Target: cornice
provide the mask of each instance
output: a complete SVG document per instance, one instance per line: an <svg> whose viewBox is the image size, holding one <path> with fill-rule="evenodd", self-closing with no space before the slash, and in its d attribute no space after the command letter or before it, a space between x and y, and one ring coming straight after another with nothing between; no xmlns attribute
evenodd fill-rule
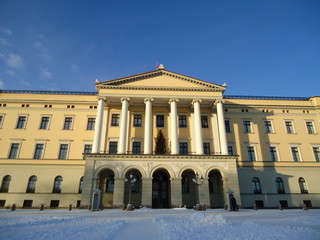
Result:
<svg viewBox="0 0 320 240"><path fill-rule="evenodd" d="M142 90L161 91L184 91L203 92L221 92L225 91L223 89L215 88L187 88L169 87L152 87L134 86L117 86L103 85L98 88L103 89L116 89L135 90Z"/></svg>

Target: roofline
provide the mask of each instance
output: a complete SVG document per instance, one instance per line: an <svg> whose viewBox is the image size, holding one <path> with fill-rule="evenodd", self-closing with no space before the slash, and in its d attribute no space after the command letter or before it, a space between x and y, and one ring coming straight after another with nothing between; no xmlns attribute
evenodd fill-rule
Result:
<svg viewBox="0 0 320 240"><path fill-rule="evenodd" d="M99 93L97 92L89 92L71 91L53 91L35 90L0 90L0 94L3 93L9 93L26 94L47 94L64 95L96 95Z"/></svg>

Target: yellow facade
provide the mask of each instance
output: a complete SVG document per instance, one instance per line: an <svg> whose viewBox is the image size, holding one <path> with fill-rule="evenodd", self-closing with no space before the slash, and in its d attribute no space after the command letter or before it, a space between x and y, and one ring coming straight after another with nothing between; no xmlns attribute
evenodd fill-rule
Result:
<svg viewBox="0 0 320 240"><path fill-rule="evenodd" d="M232 96L224 96L225 87L161 69L154 71L109 81L96 83L97 93L23 91L0 91L0 182L0 206L5 207L15 204L19 207L38 207L42 204L48 207L66 207L70 204L80 207L94 205L95 197L93 193L98 188L101 192L101 203L103 207L121 207L129 202L133 203L136 207L145 206L160 208L183 206L191 207L200 203L212 208L230 206L228 192L232 191L239 206L246 207L276 207L280 204L289 207L300 207L304 204L320 207L320 195L317 184L320 179L320 120L319 115L320 97L300 98ZM163 134L167 145L165 154L157 154L155 150L159 129ZM197 173L204 181L197 187L192 181ZM129 184L130 174L134 176L136 182ZM147 152L150 144L152 152Z"/></svg>

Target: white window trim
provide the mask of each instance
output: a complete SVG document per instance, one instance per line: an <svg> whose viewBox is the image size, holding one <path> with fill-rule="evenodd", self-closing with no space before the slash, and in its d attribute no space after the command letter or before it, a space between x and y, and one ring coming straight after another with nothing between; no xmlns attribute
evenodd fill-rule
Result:
<svg viewBox="0 0 320 240"><path fill-rule="evenodd" d="M268 147L270 160L273 162L271 157L270 148L271 147L275 147L276 148L276 152L278 161L275 162L281 162L279 151L279 146L278 148L279 144L277 143L270 143Z"/></svg>
<svg viewBox="0 0 320 240"><path fill-rule="evenodd" d="M275 134L275 128L273 122L273 120L269 119L263 119L264 127L264 129L265 133L269 134ZM271 130L273 130L269 133L266 132L265 129L265 121L270 121L271 125Z"/></svg>
<svg viewBox="0 0 320 240"><path fill-rule="evenodd" d="M201 123L201 118L202 116L206 116L207 118L207 120L208 128L202 128L202 127L201 125L201 129L211 129L211 125L210 121L211 119L210 118L210 114L208 113L201 113L200 116L200 121Z"/></svg>
<svg viewBox="0 0 320 240"><path fill-rule="evenodd" d="M17 152L17 155L15 159L18 159L20 155L20 151L22 146L22 141L23 143L24 139L13 139L10 141L10 145L9 150L7 154L8 158L9 158L12 146L12 144L19 144L19 148Z"/></svg>
<svg viewBox="0 0 320 240"><path fill-rule="evenodd" d="M131 143L129 147L129 150L132 154L133 150L133 142L140 142L140 150L142 154L144 151L144 143L143 138L139 138L131 137Z"/></svg>
<svg viewBox="0 0 320 240"><path fill-rule="evenodd" d="M189 122L189 117L187 112L178 112L177 115L177 121L178 129L189 129L189 124L190 120ZM179 127L179 116L186 116L186 127Z"/></svg>
<svg viewBox="0 0 320 240"><path fill-rule="evenodd" d="M27 124L28 120L28 118L29 114L18 114L16 123L15 128L16 129L26 129ZM18 123L19 121L19 117L24 117L22 116L26 117L26 120L25 120L23 128L17 128Z"/></svg>
<svg viewBox="0 0 320 240"><path fill-rule="evenodd" d="M290 119L286 119L284 120L285 132L288 134L296 134L297 133L295 127L294 120ZM292 127L293 131L292 133L288 133L287 129L286 122L291 122L292 123Z"/></svg>
<svg viewBox="0 0 320 240"><path fill-rule="evenodd" d="M307 133L308 134L317 134L317 131L315 125L314 120L307 120L309 119L305 120L305 125ZM311 122L312 124L314 133L309 133L308 130L307 126L307 122Z"/></svg>
<svg viewBox="0 0 320 240"><path fill-rule="evenodd" d="M41 115L40 119L39 130L50 130L50 127L52 115L51 115L45 114L47 115ZM48 125L46 129L42 129L40 128L41 126L43 116L44 117L49 117L49 120Z"/></svg>
<svg viewBox="0 0 320 240"><path fill-rule="evenodd" d="M250 162L249 160L248 147L253 147L254 151L255 159L255 161L251 161L253 162L258 162L258 158L256 145L258 144L255 143L248 143L246 146L247 160Z"/></svg>
<svg viewBox="0 0 320 240"><path fill-rule="evenodd" d="M73 130L75 118L75 115L65 115L64 118L62 129L63 130L68 131L69 130ZM68 118L71 117L72 119L71 127L68 129L64 129L65 122L66 118Z"/></svg>
<svg viewBox="0 0 320 240"><path fill-rule="evenodd" d="M117 142L118 143L117 147L119 147L119 138L117 137L111 137L107 139L107 144L106 149L107 147L106 151L107 149L107 153L109 153L110 146L110 142Z"/></svg>
<svg viewBox="0 0 320 240"><path fill-rule="evenodd" d="M59 140L59 145L57 159L60 160L68 160L69 158L70 151L71 145L72 140L61 140L60 142ZM68 145L68 149L66 159L59 159L60 152L61 146L61 144L66 144Z"/></svg>
<svg viewBox="0 0 320 240"><path fill-rule="evenodd" d="M158 112L154 114L154 128L159 129L166 128L166 124L168 127L170 120L168 123L168 117L170 117L170 113L168 114L167 114L163 112ZM157 115L163 115L164 117L164 127L157 127ZM178 121L177 123L177 128L178 126Z"/></svg>
<svg viewBox="0 0 320 240"><path fill-rule="evenodd" d="M205 143L209 143L210 152L209 155L213 152L212 144L212 140L204 139L203 140L203 145Z"/></svg>
<svg viewBox="0 0 320 240"><path fill-rule="evenodd" d="M96 126L97 117L94 115L88 115L87 118L86 126L85 127L85 131L94 131ZM90 118L94 118L95 120L94 129L90 129L90 130L87 129L89 120Z"/></svg>
<svg viewBox="0 0 320 240"><path fill-rule="evenodd" d="M0 114L1 117L2 115L2 121L0 123L0 129L2 129L2 127L5 117L6 114Z"/></svg>
<svg viewBox="0 0 320 240"><path fill-rule="evenodd" d="M228 142L227 147L230 147L228 146L232 147L233 153L233 155L237 155L237 153L236 149L237 151L235 143L231 142Z"/></svg>
<svg viewBox="0 0 320 240"><path fill-rule="evenodd" d="M245 134L253 134L254 132L253 123L252 119L242 119L242 132ZM244 127L244 121L249 121L250 123L250 132L245 132Z"/></svg>
<svg viewBox="0 0 320 240"><path fill-rule="evenodd" d="M143 112L132 112L131 115L132 128L144 128L144 120L145 118ZM142 123L140 127L134 126L134 115L141 115L141 123Z"/></svg>
<svg viewBox="0 0 320 240"><path fill-rule="evenodd" d="M319 148L320 151L320 144L312 144L311 147L312 154L315 162L319 162L315 159L314 153L314 149L312 148Z"/></svg>
<svg viewBox="0 0 320 240"><path fill-rule="evenodd" d="M226 130L227 135L229 133L233 133L233 127L232 129L231 119L229 118L225 118L224 120L229 122L229 124L230 132L227 132Z"/></svg>
<svg viewBox="0 0 320 240"><path fill-rule="evenodd" d="M111 128L119 128L120 127L121 119L121 111L111 111L110 113L110 117L109 121L110 119L109 123L110 121L109 126ZM114 114L118 114L119 116L119 125L117 126L112 126L112 115Z"/></svg>
<svg viewBox="0 0 320 240"><path fill-rule="evenodd" d="M292 149L292 147L297 147L298 151L298 153L300 161L296 161L299 162L303 162L303 160L300 148L300 144L290 144L290 150L292 161L295 162L293 158Z"/></svg>

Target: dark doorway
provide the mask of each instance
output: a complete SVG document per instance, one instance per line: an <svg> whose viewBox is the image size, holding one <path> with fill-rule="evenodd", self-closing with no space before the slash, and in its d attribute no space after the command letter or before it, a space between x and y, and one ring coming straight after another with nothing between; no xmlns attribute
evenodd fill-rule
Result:
<svg viewBox="0 0 320 240"><path fill-rule="evenodd" d="M223 180L221 174L218 170L214 170L209 173L209 184L210 202L211 208L223 208L224 206L225 200L224 202L224 197Z"/></svg>
<svg viewBox="0 0 320 240"><path fill-rule="evenodd" d="M197 194L196 190L196 186L194 182L193 181L194 176L195 178L195 174L193 170L185 170L182 174L181 187L182 185L182 205L188 207L186 208L191 208L196 205L196 194Z"/></svg>
<svg viewBox="0 0 320 240"><path fill-rule="evenodd" d="M113 200L114 184L114 174L112 170L108 169L105 170L104 170L99 174L98 183L98 187L101 191L102 195L102 204L104 208L112 208L113 204Z"/></svg>
<svg viewBox="0 0 320 240"><path fill-rule="evenodd" d="M170 207L169 200L170 187L169 180L169 175L166 170L158 170L153 174L152 191L152 207L155 208L168 208Z"/></svg>

